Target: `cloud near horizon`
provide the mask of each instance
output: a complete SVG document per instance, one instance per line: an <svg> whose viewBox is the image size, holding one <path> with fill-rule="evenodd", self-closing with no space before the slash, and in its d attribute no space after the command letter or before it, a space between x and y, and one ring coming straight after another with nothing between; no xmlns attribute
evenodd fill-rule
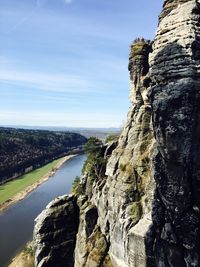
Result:
<svg viewBox="0 0 200 267"><path fill-rule="evenodd" d="M0 126L10 124L14 126L18 125L25 126L46 126L69 127L83 127L104 128L106 124L106 126L111 127L115 127L117 128L122 126L121 116L117 114L108 114L103 112L99 113L95 112L93 114L83 111L82 113L82 117L78 114L71 112L38 112L28 111L24 114L23 112L18 112L10 110L4 110L0 114ZM120 123L117 122L120 121Z"/></svg>

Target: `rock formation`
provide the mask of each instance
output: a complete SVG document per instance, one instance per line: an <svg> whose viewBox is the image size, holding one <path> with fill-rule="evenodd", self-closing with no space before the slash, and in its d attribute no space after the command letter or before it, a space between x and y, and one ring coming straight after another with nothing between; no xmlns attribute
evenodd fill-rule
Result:
<svg viewBox="0 0 200 267"><path fill-rule="evenodd" d="M199 126L200 118L200 80L199 75L200 53L200 2L194 1L176 1L179 5L161 19L158 29L154 44L153 51L150 58L150 75L152 83L150 98L153 114L153 122L154 134L157 146L157 151L153 160L154 178L156 182L156 188L152 214L155 235L154 240L154 253L156 266L200 266L200 242L199 238L200 222L199 204L200 196L199 192L200 188L199 174L200 166L199 162L200 156L200 130ZM173 1L166 1L165 7L169 4Z"/></svg>
<svg viewBox="0 0 200 267"><path fill-rule="evenodd" d="M70 267L74 266L74 259L73 255L75 246L76 235L78 227L79 219L79 209L76 203L76 200L74 196L63 196L58 198L51 202L41 214L36 218L36 222L34 230L34 241L37 246L35 256L35 266L42 267L61 267L63 266Z"/></svg>
<svg viewBox="0 0 200 267"><path fill-rule="evenodd" d="M160 20L161 20L166 16L170 14L170 12L177 8L178 6L184 3L190 2L187 0L165 0L163 5L163 9L160 15Z"/></svg>
<svg viewBox="0 0 200 267"><path fill-rule="evenodd" d="M67 266L72 263L76 267L174 267L181 267L200 266L200 191L199 179L200 167L199 161L200 155L200 130L199 126L200 116L200 82L199 78L200 54L200 2L195 0L187 1L182 0L176 1L166 0L160 16L157 33L153 44L143 39L138 39L132 44L129 61L131 91L130 95L131 105L129 110L126 124L118 141L114 141L101 146L99 154L93 162L87 160L84 167L84 173L81 179L81 191L74 206L78 205L76 216L77 226L72 229L74 250L71 250L70 260L65 258L59 265L39 265L47 259L59 261L58 254L50 253L49 246L59 243L52 236L48 244L48 231L54 234L59 230L59 226L55 224L53 229L48 225L56 219L51 206L37 220L35 233L36 247L36 266ZM62 230L66 231L61 240L67 245L63 251L69 251L67 235L72 233L67 230L72 221L66 216L70 223L62 222ZM62 205L70 205L72 200L67 198L63 202L60 209L58 205L58 217L67 215ZM41 229L45 228L44 242ZM77 197L73 197L73 204ZM73 252L75 261L72 260Z"/></svg>

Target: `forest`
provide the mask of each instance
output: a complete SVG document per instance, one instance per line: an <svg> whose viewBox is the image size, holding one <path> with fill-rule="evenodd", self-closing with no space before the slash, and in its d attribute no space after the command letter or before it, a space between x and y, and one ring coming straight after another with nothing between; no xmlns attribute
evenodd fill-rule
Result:
<svg viewBox="0 0 200 267"><path fill-rule="evenodd" d="M78 148L82 148L82 146L87 140L85 137L77 133L38 130L32 130L9 128L0 127L0 184L12 178L15 178L25 173L43 165L53 160L66 155L73 150Z"/></svg>

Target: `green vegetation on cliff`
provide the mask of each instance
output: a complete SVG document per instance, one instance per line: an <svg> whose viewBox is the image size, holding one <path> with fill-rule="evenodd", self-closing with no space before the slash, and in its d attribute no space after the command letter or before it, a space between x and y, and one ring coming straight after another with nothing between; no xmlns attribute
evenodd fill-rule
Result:
<svg viewBox="0 0 200 267"><path fill-rule="evenodd" d="M81 183L79 175L78 177L77 175L72 184L72 193L76 195L84 194L83 185Z"/></svg>
<svg viewBox="0 0 200 267"><path fill-rule="evenodd" d="M114 134L112 134L107 137L105 143L117 141L116 142L119 140L120 134L118 133Z"/></svg>
<svg viewBox="0 0 200 267"><path fill-rule="evenodd" d="M101 148L102 142L100 140L95 137L90 137L84 146L84 149L85 153L89 156L95 157L100 151L100 146Z"/></svg>
<svg viewBox="0 0 200 267"><path fill-rule="evenodd" d="M76 176L72 185L72 193L76 195L81 195L85 193L85 191L91 189L93 182L103 176L104 176L105 172L106 162L108 162L104 158L104 152L105 148L102 142L98 138L94 137L90 137L83 147L85 154L86 152L87 158L82 169L82 172L83 178L85 174L87 174L89 178L86 186L85 182L81 181L80 177Z"/></svg>
<svg viewBox="0 0 200 267"><path fill-rule="evenodd" d="M104 152L103 143L98 139L94 137L90 137L87 142L84 146L84 150L88 157L87 158L83 167L82 172L84 174L86 172L90 174L90 177L91 179L98 178L101 176L104 171L106 164L106 159L104 159Z"/></svg>

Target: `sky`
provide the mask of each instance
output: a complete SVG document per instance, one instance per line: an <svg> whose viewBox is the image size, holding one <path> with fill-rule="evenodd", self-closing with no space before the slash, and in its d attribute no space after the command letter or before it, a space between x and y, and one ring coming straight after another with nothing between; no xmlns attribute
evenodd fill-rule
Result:
<svg viewBox="0 0 200 267"><path fill-rule="evenodd" d="M130 43L137 37L142 37L153 40L155 33L159 15L163 1L159 0L148 1L144 0L29 0L0 0L0 125L60 126L65 127L89 127L94 128L121 127L126 119L128 109L130 105L129 98L129 83L128 62Z"/></svg>

